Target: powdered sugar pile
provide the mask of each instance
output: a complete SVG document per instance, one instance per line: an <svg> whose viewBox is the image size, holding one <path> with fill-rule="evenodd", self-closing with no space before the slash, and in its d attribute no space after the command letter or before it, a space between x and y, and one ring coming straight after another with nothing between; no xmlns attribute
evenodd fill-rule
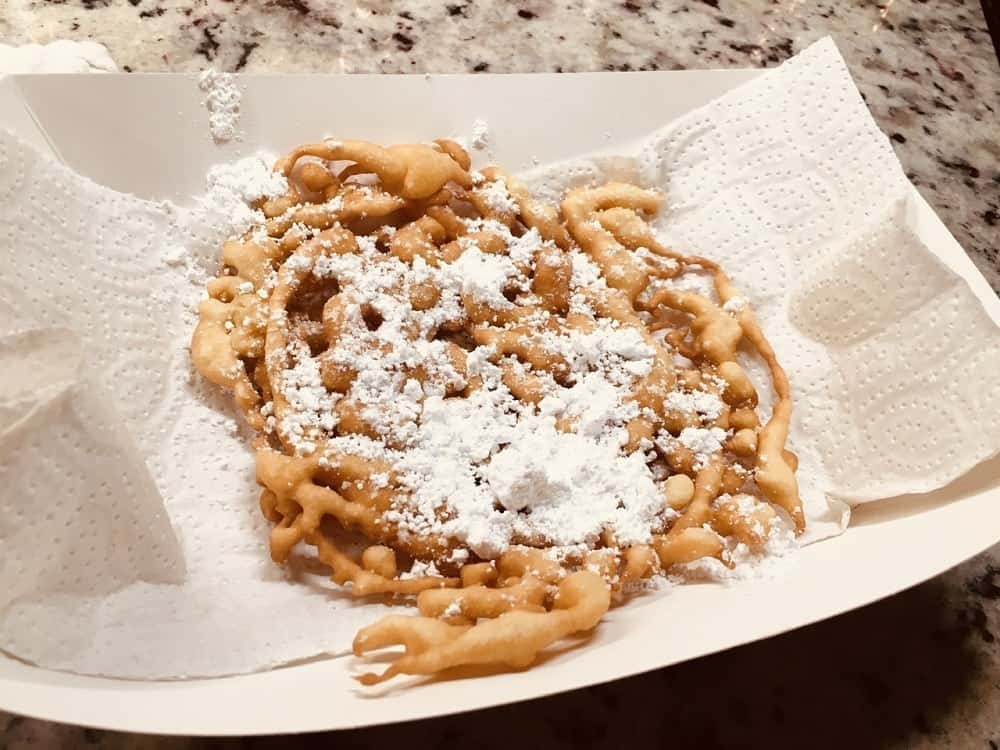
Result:
<svg viewBox="0 0 1000 750"><path fill-rule="evenodd" d="M209 169L206 179L206 192L196 200L197 219L220 235L230 237L241 235L252 226L261 225L265 220L264 214L250 205L259 200L283 195L288 189L287 181L283 175L272 170L274 156L262 152L235 161L216 165Z"/></svg>
<svg viewBox="0 0 1000 750"><path fill-rule="evenodd" d="M496 453L483 472L490 489L506 510L530 510L530 516L510 516L517 522L523 521L529 535L539 533L557 546L570 546L581 543L594 544L601 529L610 529L622 544L649 542L653 526L662 524L663 499L640 453L623 456L616 445L590 439L585 435L555 431L551 423L532 424L526 420L519 423L512 442Z"/></svg>
<svg viewBox="0 0 1000 750"><path fill-rule="evenodd" d="M673 391L667 395L664 401L664 407L686 414L697 414L704 420L710 422L716 420L722 412L723 406L721 399L715 394L705 391L693 391L689 392Z"/></svg>
<svg viewBox="0 0 1000 750"><path fill-rule="evenodd" d="M501 380L500 367L488 361L489 351L472 351L470 372L483 378L483 387L462 399L429 398L424 401L420 424L411 448L396 461L404 484L410 492L390 518L410 533L435 533L460 541L481 557L495 557L513 543L531 543L559 547L595 544L602 529L612 529L622 542L648 541L653 530L662 524L663 497L641 454L624 455L618 426L627 412L619 398L609 402L604 432L597 436L558 431L555 416L547 412L545 398L539 409L516 400Z"/></svg>
<svg viewBox="0 0 1000 750"><path fill-rule="evenodd" d="M250 205L258 201L283 195L289 187L283 174L272 172L273 156L263 151L236 161L214 165L206 175L205 192L196 198L191 207L169 206L176 215L178 224L188 236L185 243L165 247L161 253L162 262L168 267L181 270L192 285L191 291L198 295L182 306L185 317L190 317L192 326L197 318L197 302L204 294L205 285L218 267L217 247L219 238L239 237L251 227L260 225L265 219L263 213ZM250 291L241 287L240 292Z"/></svg>
<svg viewBox="0 0 1000 750"><path fill-rule="evenodd" d="M240 110L241 93L235 82L235 78L232 74L209 69L203 72L199 79L199 88L207 94L204 104L209 114L209 129L214 141L218 143L227 143L236 137Z"/></svg>
<svg viewBox="0 0 1000 750"><path fill-rule="evenodd" d="M497 212L515 213L517 210L517 204L508 191L505 184L499 180L484 183L479 191L480 195L484 196L490 209Z"/></svg>
<svg viewBox="0 0 1000 750"><path fill-rule="evenodd" d="M472 129L472 134L471 145L477 150L483 150L489 145L490 137L490 131L488 123L482 119L477 119L473 122Z"/></svg>
<svg viewBox="0 0 1000 750"><path fill-rule="evenodd" d="M483 253L473 242L452 266L460 280L462 292L471 296L475 301L496 309L512 308L513 304L503 296L503 292L508 283L518 277L518 270L509 256Z"/></svg>
<svg viewBox="0 0 1000 750"><path fill-rule="evenodd" d="M728 313L735 315L741 312L747 308L750 302L745 297L739 296L734 296L723 304L723 310Z"/></svg>
<svg viewBox="0 0 1000 750"><path fill-rule="evenodd" d="M685 427L676 440L695 454L695 468L700 468L706 464L710 458L721 451L724 443L728 436L727 431L717 427L704 428L700 427Z"/></svg>

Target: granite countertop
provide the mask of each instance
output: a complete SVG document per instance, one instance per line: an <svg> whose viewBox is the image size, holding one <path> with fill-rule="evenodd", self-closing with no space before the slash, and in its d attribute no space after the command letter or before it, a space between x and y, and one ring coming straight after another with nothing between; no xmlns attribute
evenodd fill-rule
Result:
<svg viewBox="0 0 1000 750"><path fill-rule="evenodd" d="M878 122L889 136L908 174L995 288L1000 291L1000 70L981 7L975 0L806 1L800 0L637 0L627 2L459 0L444 3L308 0L8 0L0 17L0 41L16 43L85 38L105 44L120 67L128 71L195 71L206 67L253 72L494 72L636 70L775 65L825 34L834 36ZM1000 546L937 578L875 605L773 639L645 675L526 704L436 720L310 738L344 747L405 744L409 748L448 746L465 737L476 738L478 747L506 747L518 741L566 747L593 742L615 747L661 741L679 747L1000 748L1000 653L993 634L1000 626ZM128 735L55 725L0 713L0 748L15 750L32 746L163 748L284 746L278 739L218 741Z"/></svg>

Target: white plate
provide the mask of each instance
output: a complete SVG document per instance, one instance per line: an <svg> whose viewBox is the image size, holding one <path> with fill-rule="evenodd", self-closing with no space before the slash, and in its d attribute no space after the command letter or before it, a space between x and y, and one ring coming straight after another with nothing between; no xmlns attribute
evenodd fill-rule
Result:
<svg viewBox="0 0 1000 750"><path fill-rule="evenodd" d="M793 629L888 596L937 574L1000 540L1000 461L995 458L943 490L928 495L894 499L859 508L846 534L802 550L780 579L754 581L734 586L690 585L638 600L610 613L591 638L525 672L445 681L396 680L375 692L360 688L351 678L353 659L318 660L263 673L229 678L168 682L144 682L83 677L43 670L0 656L0 708L41 718L133 731L186 734L245 734L336 729L428 717L523 700L651 670ZM207 165L265 147L279 152L303 140L334 133L388 142L469 133L474 119L484 118L492 128L492 157L513 169L593 150L615 149L758 74L754 71L693 71L623 74L397 77L260 76L243 78L243 142L220 148L210 142L195 80L185 76L59 76L10 78L0 82L0 126L7 126L99 182L149 198L182 199L200 190ZM918 199L910 219L927 244L972 285L995 320L1000 320L1000 302L929 207ZM549 129L546 123L570 123L574 127Z"/></svg>

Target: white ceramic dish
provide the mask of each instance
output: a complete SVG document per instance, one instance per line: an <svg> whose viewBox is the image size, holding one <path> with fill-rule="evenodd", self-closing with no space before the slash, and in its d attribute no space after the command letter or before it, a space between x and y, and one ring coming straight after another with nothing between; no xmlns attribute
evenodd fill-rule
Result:
<svg viewBox="0 0 1000 750"><path fill-rule="evenodd" d="M169 682L144 682L83 677L44 670L0 656L0 709L48 719L141 732L224 735L337 729L428 717L527 699L640 673L787 631L883 598L941 572L1000 540L1000 460L993 459L944 489L928 495L890 499L857 509L845 535L803 549L783 577L728 586L689 585L660 596L648 596L611 612L583 648L567 648L527 672L425 683L415 688L404 679L375 691L363 689L350 678L356 667L349 658L313 661L263 673L226 678ZM8 127L94 180L145 197L181 200L200 191L207 166L262 147L280 151L305 139L335 131L387 142L469 132L473 119L484 118L492 128L492 158L514 169L593 150L614 151L673 118L754 77L756 71L695 71L658 73L509 76L370 77L267 76L243 78L242 142L219 148L210 142L196 82L188 76L74 76L16 77L0 81L0 126ZM931 209L918 199L908 220L948 265L967 279L995 320L1000 320L1000 302ZM579 123L583 126L556 132L545 129L549 122Z"/></svg>

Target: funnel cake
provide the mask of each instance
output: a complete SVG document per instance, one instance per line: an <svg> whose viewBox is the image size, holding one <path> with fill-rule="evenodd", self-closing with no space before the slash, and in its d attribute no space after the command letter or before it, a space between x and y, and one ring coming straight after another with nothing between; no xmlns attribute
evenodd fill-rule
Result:
<svg viewBox="0 0 1000 750"><path fill-rule="evenodd" d="M419 616L391 616L361 630L353 643L356 654L399 644L406 649L383 673L360 676L367 685L401 674L430 674L459 665L529 666L546 646L570 634L594 628L607 610L644 580L705 557L730 566L805 528L795 475L796 457L785 448L792 405L788 381L746 300L711 259L690 257L663 245L647 223L663 203L658 193L622 182L574 189L555 207L536 202L522 184L496 167L471 172L469 156L453 141L380 147L357 140L300 146L274 166L287 180L287 193L258 201L259 224L223 245L221 273L209 283L191 346L194 364L204 377L228 390L254 432L261 509L272 524L270 556L282 564L303 541L354 596L415 595ZM774 403L763 420L756 391L737 354L760 358L770 375ZM344 538L364 538L360 555Z"/></svg>

